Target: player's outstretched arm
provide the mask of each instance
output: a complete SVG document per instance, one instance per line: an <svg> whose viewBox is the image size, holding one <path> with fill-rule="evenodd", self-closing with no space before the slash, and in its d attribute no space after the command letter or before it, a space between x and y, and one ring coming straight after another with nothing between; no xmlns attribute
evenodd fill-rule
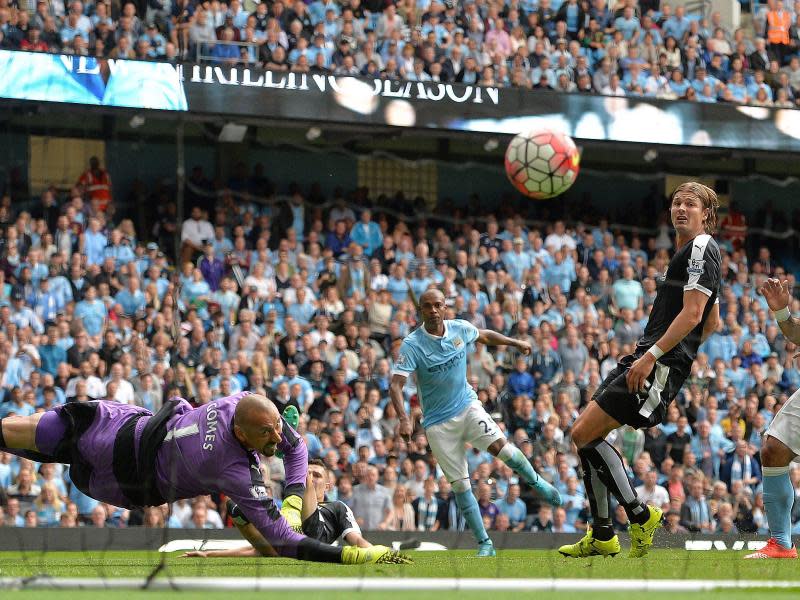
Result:
<svg viewBox="0 0 800 600"><path fill-rule="evenodd" d="M800 344L800 323L791 316L790 306L792 298L788 280L781 282L777 279L769 278L759 291L766 299L769 307L774 314L780 329L784 336L791 342L795 344Z"/></svg>
<svg viewBox="0 0 800 600"><path fill-rule="evenodd" d="M277 557L278 553L261 534L256 527L245 518L238 507L229 500L228 507L234 524L242 536L251 544L234 549L205 551L201 550L187 552L180 557L184 558L198 557L202 558L253 557L263 556L268 557Z"/></svg>
<svg viewBox="0 0 800 600"><path fill-rule="evenodd" d="M274 557L278 556L278 552L274 548L254 525L246 518L240 508L230 499L227 502L227 509L233 523L241 535L249 542L250 546L244 546L240 548L222 551L209 551L204 554L210 557L236 557L257 556Z"/></svg>
<svg viewBox="0 0 800 600"><path fill-rule="evenodd" d="M658 358L671 350L693 330L702 320L704 308L710 298L702 290L690 289L683 292L683 307L666 331L651 349L633 363L626 376L629 391L633 393L644 390L645 381L650 374Z"/></svg>
<svg viewBox="0 0 800 600"><path fill-rule="evenodd" d="M394 373L390 383L390 398L399 420L399 434L408 442L413 432L413 427L409 416L406 414L404 405L403 390L407 377L398 373Z"/></svg>
<svg viewBox="0 0 800 600"><path fill-rule="evenodd" d="M504 345L518 348L523 355L530 355L532 350L530 343L524 341L511 338L489 329L479 329L478 334L477 341L488 346L497 346Z"/></svg>
<svg viewBox="0 0 800 600"><path fill-rule="evenodd" d="M299 498L303 496L308 470L308 450L304 439L295 429L284 420L283 429L281 435L281 441L278 445L278 449L283 453L283 461L286 474L284 497L295 495Z"/></svg>
<svg viewBox="0 0 800 600"><path fill-rule="evenodd" d="M255 548L251 546L243 546L239 548L223 550L201 551L190 551L183 554L180 558L220 558L243 557L254 557L261 556Z"/></svg>
<svg viewBox="0 0 800 600"><path fill-rule="evenodd" d="M301 512L302 521L304 522L316 511L318 506L316 492L314 488L314 483L312 474L309 471L306 476L306 486L303 497L303 502Z"/></svg>

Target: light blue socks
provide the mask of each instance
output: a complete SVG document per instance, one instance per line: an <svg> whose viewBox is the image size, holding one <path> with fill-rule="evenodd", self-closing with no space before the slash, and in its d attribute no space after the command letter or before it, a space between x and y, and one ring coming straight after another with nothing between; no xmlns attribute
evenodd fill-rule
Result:
<svg viewBox="0 0 800 600"><path fill-rule="evenodd" d="M775 538L779 544L785 548L792 548L791 533L791 511L794 500L794 490L789 475L789 466L783 467L763 467L763 500L766 511L771 537Z"/></svg>
<svg viewBox="0 0 800 600"><path fill-rule="evenodd" d="M559 492L550 484L537 474L528 460L519 448L509 442L498 452L498 457L518 474L531 486L540 494L545 501L554 506L560 506L562 502Z"/></svg>
<svg viewBox="0 0 800 600"><path fill-rule="evenodd" d="M479 507L476 499L471 490L463 492L455 493L455 500L465 520L476 539L479 544L488 540L489 537L485 529Z"/></svg>

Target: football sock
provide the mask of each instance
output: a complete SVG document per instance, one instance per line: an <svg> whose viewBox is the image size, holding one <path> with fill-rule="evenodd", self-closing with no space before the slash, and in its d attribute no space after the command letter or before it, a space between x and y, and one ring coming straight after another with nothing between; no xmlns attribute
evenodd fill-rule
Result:
<svg viewBox="0 0 800 600"><path fill-rule="evenodd" d="M489 537L485 529L479 507L476 499L471 490L455 494L455 500L476 540L479 543L487 541Z"/></svg>
<svg viewBox="0 0 800 600"><path fill-rule="evenodd" d="M498 454L500 459L517 473L522 476L527 484L534 485L540 478L521 450L509 442L503 446Z"/></svg>
<svg viewBox="0 0 800 600"><path fill-rule="evenodd" d="M775 538L779 544L785 548L792 548L791 533L791 511L794 500L794 491L789 474L789 466L783 467L763 467L763 501L767 516L771 537Z"/></svg>
<svg viewBox="0 0 800 600"><path fill-rule="evenodd" d="M585 456L581 456L581 463L583 471L583 479L589 501L593 524L592 529L592 536L601 541L608 541L615 535L610 516L610 494L608 489L602 481L597 472Z"/></svg>
<svg viewBox="0 0 800 600"><path fill-rule="evenodd" d="M583 462L584 457L596 471L600 479L623 507L631 523L642 524L649 520L650 512L646 505L638 499L626 472L620 454L602 438L591 442L579 450L579 455Z"/></svg>
<svg viewBox="0 0 800 600"><path fill-rule="evenodd" d="M332 546L323 543L315 539L306 537L300 540L296 547L296 558L309 561L335 563L345 563L343 555L344 548ZM291 556L290 554L281 552L282 548L275 548L281 556Z"/></svg>

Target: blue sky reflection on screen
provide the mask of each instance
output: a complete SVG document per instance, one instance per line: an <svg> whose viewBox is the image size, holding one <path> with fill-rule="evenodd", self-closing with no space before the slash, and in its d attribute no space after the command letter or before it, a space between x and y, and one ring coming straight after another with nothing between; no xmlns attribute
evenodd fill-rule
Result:
<svg viewBox="0 0 800 600"><path fill-rule="evenodd" d="M104 59L98 60L93 57L45 54L0 50L0 97L15 99L73 103L91 105L181 111L188 111L188 105L179 66L163 63Z"/></svg>

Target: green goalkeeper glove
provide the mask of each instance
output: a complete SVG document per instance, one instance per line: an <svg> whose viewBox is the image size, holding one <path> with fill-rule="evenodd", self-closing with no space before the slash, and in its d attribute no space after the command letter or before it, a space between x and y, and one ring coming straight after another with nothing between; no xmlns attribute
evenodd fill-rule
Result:
<svg viewBox="0 0 800 600"><path fill-rule="evenodd" d="M379 545L366 548L360 548L356 546L345 546L342 550L342 563L351 565L371 563L372 564L413 564L413 560L409 557L388 547Z"/></svg>
<svg viewBox="0 0 800 600"><path fill-rule="evenodd" d="M296 429L298 425L300 416L298 411L296 407L291 405L286 407L283 412L282 415L284 419L291 427ZM279 459L283 459L283 452L280 450L276 450L275 456Z"/></svg>
<svg viewBox="0 0 800 600"><path fill-rule="evenodd" d="M283 501L280 512L295 532L302 533L302 497L295 495L289 495ZM290 405L286 407L282 415L285 421L295 429L298 425L300 416L296 407ZM276 456L282 459L284 454L280 451L276 451Z"/></svg>
<svg viewBox="0 0 800 600"><path fill-rule="evenodd" d="M282 415L286 422L296 429L299 423L300 416L298 410L295 406L290 405L285 408Z"/></svg>
<svg viewBox="0 0 800 600"><path fill-rule="evenodd" d="M295 495L291 495L284 498L280 511L281 515L285 518L289 525L295 532L302 533L302 497Z"/></svg>

